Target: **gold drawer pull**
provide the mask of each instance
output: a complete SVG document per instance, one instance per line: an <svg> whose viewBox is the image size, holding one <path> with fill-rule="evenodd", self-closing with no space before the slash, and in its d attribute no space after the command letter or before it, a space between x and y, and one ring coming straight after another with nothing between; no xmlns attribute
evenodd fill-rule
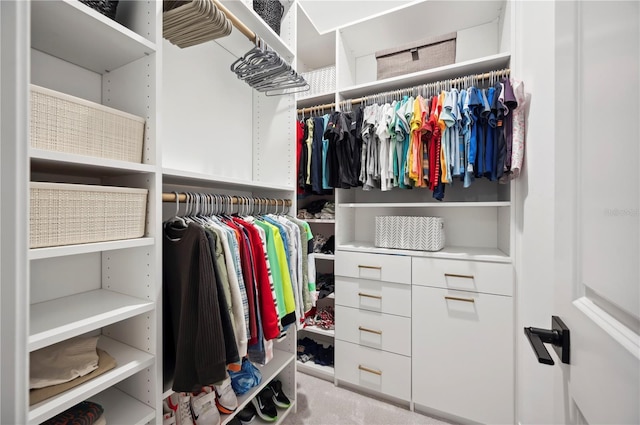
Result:
<svg viewBox="0 0 640 425"><path fill-rule="evenodd" d="M382 331L374 330L362 327L363 326L359 326L359 330L365 332L367 332L375 334L382 335Z"/></svg>
<svg viewBox="0 0 640 425"><path fill-rule="evenodd" d="M382 375L382 371L371 369L360 365L359 364L358 369L364 371L380 376Z"/></svg>
<svg viewBox="0 0 640 425"><path fill-rule="evenodd" d="M383 268L380 266L372 266L362 265L358 265L358 268L372 269L376 270L380 270Z"/></svg>
<svg viewBox="0 0 640 425"><path fill-rule="evenodd" d="M474 303L475 301L474 299L470 298L463 298L457 297L445 296L444 298L447 300L463 301L464 302Z"/></svg>
<svg viewBox="0 0 640 425"><path fill-rule="evenodd" d="M444 276L447 277L454 277L461 278L474 279L474 276L472 275L467 275L455 274L445 273Z"/></svg>
<svg viewBox="0 0 640 425"><path fill-rule="evenodd" d="M377 299L382 299L382 296L373 295L360 292L359 293L358 295L361 297L365 297Z"/></svg>

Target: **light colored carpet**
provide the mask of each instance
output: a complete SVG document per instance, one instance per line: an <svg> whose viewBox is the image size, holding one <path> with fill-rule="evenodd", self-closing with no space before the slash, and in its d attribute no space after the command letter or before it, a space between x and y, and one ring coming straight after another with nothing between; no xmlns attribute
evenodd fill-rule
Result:
<svg viewBox="0 0 640 425"><path fill-rule="evenodd" d="M282 425L419 425L448 425L449 423L412 412L405 408L401 407L351 391L341 387L335 387L331 382L301 373L297 373L297 413L292 413L283 421Z"/></svg>

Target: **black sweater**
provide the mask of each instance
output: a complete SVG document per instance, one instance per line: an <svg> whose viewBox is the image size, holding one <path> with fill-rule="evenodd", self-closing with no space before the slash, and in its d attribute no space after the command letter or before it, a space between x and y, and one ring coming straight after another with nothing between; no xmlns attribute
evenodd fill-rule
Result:
<svg viewBox="0 0 640 425"><path fill-rule="evenodd" d="M166 223L163 242L163 282L164 310L163 315L164 341L164 367L166 376L174 376L172 389L177 392L198 392L203 386L222 381L225 377L226 369L225 347L220 315L218 297L209 242L203 228L199 224L190 223L186 229Z"/></svg>

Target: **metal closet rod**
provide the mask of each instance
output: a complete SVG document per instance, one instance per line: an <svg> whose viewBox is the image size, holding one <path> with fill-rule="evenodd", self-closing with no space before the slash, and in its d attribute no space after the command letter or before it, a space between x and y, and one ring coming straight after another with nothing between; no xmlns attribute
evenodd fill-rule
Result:
<svg viewBox="0 0 640 425"><path fill-rule="evenodd" d="M211 0L221 12L223 12L233 25L236 28L251 41L255 44L257 44L258 37L254 32L241 21L230 11L218 0Z"/></svg>
<svg viewBox="0 0 640 425"><path fill-rule="evenodd" d="M441 84L449 84L453 85L463 82L468 79L483 80L488 78L505 76L510 74L510 68L506 68L500 70L450 79L421 84L421 85L379 93L354 99L349 99L339 102L339 104L357 104L365 102L366 100L380 96L391 95L398 92L417 90L421 89L428 85ZM303 114L323 109L335 108L336 102L299 109L297 111L298 114Z"/></svg>
<svg viewBox="0 0 640 425"><path fill-rule="evenodd" d="M246 204L246 200L248 199L252 200L255 204L275 206L292 206L292 201L289 199L274 199L266 198L244 197L231 196L231 202L233 205L242 204ZM176 193L162 193L162 202L176 202ZM187 202L187 193L178 193L178 202ZM198 193L193 193L196 195L212 196L212 194ZM217 195L220 196L224 199L227 195Z"/></svg>

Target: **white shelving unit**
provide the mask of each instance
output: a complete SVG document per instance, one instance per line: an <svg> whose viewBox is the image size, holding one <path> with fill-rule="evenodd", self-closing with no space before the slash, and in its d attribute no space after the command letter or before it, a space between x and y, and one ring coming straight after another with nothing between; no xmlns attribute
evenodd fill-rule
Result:
<svg viewBox="0 0 640 425"><path fill-rule="evenodd" d="M392 291L399 290L397 282L411 285L424 283L417 275L414 283L406 266L420 261L428 263L431 268L439 267L451 276L467 277L477 274L476 279L490 279L475 269L502 270L503 276L508 276L515 257L515 185L476 179L467 190L458 180L446 187L444 200L440 202L433 199L431 191L424 189L382 191L378 190L364 191L359 188L335 190L336 212L335 228L336 254L330 258L340 270L336 285L349 285L352 289L338 290L338 294L360 293L358 288L367 288L362 293L384 295L385 303L376 304L374 296L367 304L359 298L338 299L338 304L364 320L367 309L376 312L376 325L371 328L386 327L395 319L382 313L394 303ZM328 33L318 35L335 37L335 57L322 66L335 65L337 85L334 96L327 94L305 97L301 95L298 100L299 108L349 100L506 68L510 67L514 47L510 2L499 0L478 2L419 1L407 3L389 11L343 25ZM407 401L410 407L424 400L417 394L406 396L412 392L405 384L396 385L382 379L380 386L361 376L352 359L356 354L373 364L375 356L389 356L388 335L375 341L380 351L370 351L360 334L343 331L338 317L336 325L336 369L330 371L312 364L298 364L298 370L331 377L335 383L347 382L377 393ZM404 45L451 32L456 32L456 52L453 64L383 79L377 79L376 52ZM443 250L433 252L379 248L374 245L376 216L435 216L444 218L446 244ZM402 329L398 332L408 338L402 352L393 353L411 363L411 371L402 370L405 382L425 378L420 363L426 354L422 351L411 353L411 337ZM297 63L314 63L313 50L309 49L307 55L301 51ZM440 285L443 278L436 271L426 285ZM513 318L506 308L500 315L513 327ZM403 322L415 328L424 324L412 324L410 309ZM501 413L512 416L513 406L506 405ZM474 421L474 417L456 418L452 421ZM508 289L512 284L509 279L499 283ZM500 377L508 377L513 371L503 370ZM358 268L352 264L356 257L362 263ZM418 409L429 411L428 403ZM316 254L316 260L330 259ZM440 320L459 320L452 316ZM420 348L428 347L430 343L423 343ZM394 370L385 364L385 370Z"/></svg>
<svg viewBox="0 0 640 425"><path fill-rule="evenodd" d="M335 254L334 254L315 253L314 254L315 258L318 260L324 260L333 261L335 258Z"/></svg>
<svg viewBox="0 0 640 425"><path fill-rule="evenodd" d="M160 176L158 172L159 151L156 138L159 107L157 103L159 64L160 3L140 1L120 3L115 21L76 0L54 0L50 1L1 2L2 40L15 40L10 50L4 42L0 59L3 96L3 143L12 153L2 149L3 194L10 183L13 188L12 215L3 204L3 219L12 220L17 231L11 241L3 237L2 270L12 270L12 278L3 275L2 294L15 293L11 309L3 307L3 340L11 343L13 355L3 351L3 379L0 387L1 423L40 423L90 397L104 401L105 415L113 423L156 423L161 420L160 375L157 362L162 340L160 335L161 311L158 307L161 279L159 200ZM145 234L142 238L29 249L29 185L32 181L142 188L148 191ZM107 106L144 118L144 143L140 164L30 148L30 124L29 97L30 83ZM106 373L32 406L29 405L29 353L70 338L87 335L99 336L98 345L116 359L117 366ZM12 243L13 255L5 255L5 243ZM13 97L4 96L6 87L12 87ZM11 123L11 137L5 131L7 122Z"/></svg>

